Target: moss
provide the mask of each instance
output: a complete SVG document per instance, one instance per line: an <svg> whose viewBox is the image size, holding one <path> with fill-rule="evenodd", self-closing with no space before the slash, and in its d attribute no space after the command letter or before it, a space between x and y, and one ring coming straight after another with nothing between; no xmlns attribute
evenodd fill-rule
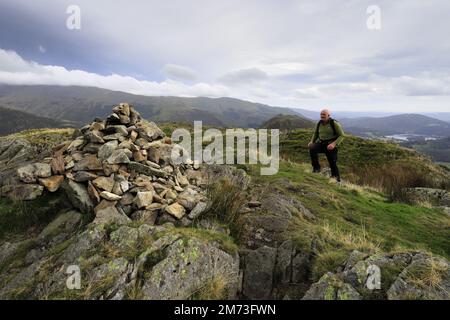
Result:
<svg viewBox="0 0 450 320"><path fill-rule="evenodd" d="M339 250L335 251L330 251L324 252L319 254L313 262L312 273L313 281L317 281L319 279L327 272L332 271L330 272L336 271L336 269L344 263L348 257L349 252L344 250Z"/></svg>
<svg viewBox="0 0 450 320"><path fill-rule="evenodd" d="M35 229L40 229L54 219L56 216L64 206L64 196L59 192L54 193L47 193L33 201L16 201L5 198L0 198L0 240L7 237L10 238L13 236L25 231L31 227Z"/></svg>
<svg viewBox="0 0 450 320"><path fill-rule="evenodd" d="M29 251L36 247L37 247L38 243L33 239L29 239L22 242L11 257L10 257L0 265L0 273L3 273L9 270L18 268L23 267L25 263L24 260Z"/></svg>
<svg viewBox="0 0 450 320"><path fill-rule="evenodd" d="M194 237L203 241L208 242L216 242L219 248L232 255L236 255L238 251L238 247L233 238L223 233L205 229L193 227L181 227L170 230L171 232L183 235L185 240Z"/></svg>

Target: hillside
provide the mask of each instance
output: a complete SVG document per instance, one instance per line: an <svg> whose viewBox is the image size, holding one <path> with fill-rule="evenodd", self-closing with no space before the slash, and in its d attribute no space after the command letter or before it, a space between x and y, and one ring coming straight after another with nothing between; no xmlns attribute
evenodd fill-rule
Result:
<svg viewBox="0 0 450 320"><path fill-rule="evenodd" d="M312 174L305 147L313 130L295 130L280 141L282 157L279 173L272 176L259 176L259 165L217 166L187 164L180 166L172 164L168 158L174 146L162 135L177 127L172 124L157 126L136 117L127 117L125 107L121 105L114 112L121 115L126 131L119 125L98 120L85 127L82 133L67 129L29 131L0 138L0 281L0 298L27 299L309 299L343 300L355 299L449 299L450 279L450 217L441 206L450 206L450 195L445 189L439 203L393 200L383 184L376 187L364 182L370 172L378 182L400 170L398 164L411 164L414 176L429 176L434 179L410 187L431 187L449 179L448 173L413 151L391 144L347 137L341 149L344 184L337 184L325 174ZM374 291L366 289L367 267L373 264L381 268L382 288ZM79 291L66 288L67 266L79 265L83 280ZM368 165L371 171L359 172L354 169ZM386 164L393 170L381 174Z"/></svg>
<svg viewBox="0 0 450 320"><path fill-rule="evenodd" d="M445 137L450 135L450 123L422 115L416 114L402 114L393 116L376 118L367 117L352 119L341 119L341 121L347 131L355 134L372 133L382 136L397 134L415 134Z"/></svg>
<svg viewBox="0 0 450 320"><path fill-rule="evenodd" d="M270 119L262 124L260 128L275 129L286 130L301 129L314 128L314 122L306 118L295 115L284 115L280 114Z"/></svg>
<svg viewBox="0 0 450 320"><path fill-rule="evenodd" d="M72 127L77 125L68 121L56 120L52 118L43 117L25 112L11 109L0 106L0 135L6 135L12 133L29 129L48 128L55 128Z"/></svg>
<svg viewBox="0 0 450 320"><path fill-rule="evenodd" d="M63 86L14 86L0 85L0 104L12 109L20 110L59 120L68 120L83 123L90 121L96 117L103 117L107 116L112 106L119 101L127 101L134 106L145 118L149 118L159 122L169 121L184 122L191 122L195 120L202 120L206 125L244 127L252 127L257 128L265 121L279 114L296 114L292 110L285 108L272 107L267 105L230 98L209 98L199 97L195 98L147 96L137 95L91 87Z"/></svg>
<svg viewBox="0 0 450 320"><path fill-rule="evenodd" d="M424 141L414 141L401 144L413 148L424 154L430 156L434 161L439 162L450 162L450 137L441 139Z"/></svg>

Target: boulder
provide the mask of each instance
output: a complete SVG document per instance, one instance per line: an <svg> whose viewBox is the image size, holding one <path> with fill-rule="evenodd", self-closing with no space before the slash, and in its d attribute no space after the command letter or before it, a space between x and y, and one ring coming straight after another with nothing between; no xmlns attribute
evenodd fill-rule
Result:
<svg viewBox="0 0 450 320"><path fill-rule="evenodd" d="M109 164L125 164L130 163L130 159L129 158L125 152L126 149L117 149L112 152L111 156L108 157L107 162Z"/></svg>
<svg viewBox="0 0 450 320"><path fill-rule="evenodd" d="M16 185L8 185L1 187L1 194L5 195L12 199L17 200L21 200L25 201L34 200L38 197L42 195L44 188L43 186L35 184L18 184Z"/></svg>
<svg viewBox="0 0 450 320"><path fill-rule="evenodd" d="M73 168L74 171L86 171L84 170L91 171L102 170L102 165L101 161L97 158L97 156L93 154L86 154L80 161L76 162Z"/></svg>
<svg viewBox="0 0 450 320"><path fill-rule="evenodd" d="M167 173L161 170L152 167L147 165L142 164L137 162L131 161L128 165L129 170L133 170L138 173L150 176L162 177L163 178L167 177Z"/></svg>
<svg viewBox="0 0 450 320"><path fill-rule="evenodd" d="M114 176L110 176L108 177L99 177L93 180L92 183L95 187L99 190L110 192L112 191L115 182L114 180Z"/></svg>
<svg viewBox="0 0 450 320"><path fill-rule="evenodd" d="M117 201L121 199L121 196L115 194L107 191L103 191L101 192L100 193L100 197L110 201Z"/></svg>
<svg viewBox="0 0 450 320"><path fill-rule="evenodd" d="M25 182L26 183L35 183L38 177L39 178L47 178L51 176L52 174L51 166L49 164L43 163L34 163L19 168L18 170L17 168L17 173L21 181Z"/></svg>
<svg viewBox="0 0 450 320"><path fill-rule="evenodd" d="M137 208L142 208L146 207L152 203L154 194L153 193L152 191L148 191L146 192L139 192L137 193L135 198L134 201L133 201Z"/></svg>
<svg viewBox="0 0 450 320"><path fill-rule="evenodd" d="M143 299L156 300L172 300L187 299L203 287L212 280L217 279L223 284L223 291L224 299L235 298L238 285L239 263L238 258L231 255L219 249L211 244L205 243L193 238L174 240L170 238L162 240L171 243L159 250L156 245L149 249L141 255L142 265L153 256L161 256L160 260L155 262L144 282L142 289ZM165 254L157 254L157 252L164 250Z"/></svg>
<svg viewBox="0 0 450 320"><path fill-rule="evenodd" d="M337 277L331 273L328 273L321 277L321 279L317 283L312 285L310 289L307 291L302 300L361 300L361 296L352 286L348 284L343 282Z"/></svg>
<svg viewBox="0 0 450 320"><path fill-rule="evenodd" d="M58 176L52 176L48 178L41 178L39 179L39 183L45 187L48 191L53 192L57 191L63 182L64 180L64 176L60 175L56 175Z"/></svg>
<svg viewBox="0 0 450 320"><path fill-rule="evenodd" d="M109 158L112 154L114 150L118 147L118 142L117 140L113 140L104 144L100 147L98 152L98 156L100 159L105 160Z"/></svg>
<svg viewBox="0 0 450 320"><path fill-rule="evenodd" d="M95 208L95 218L93 222L95 224L105 224L114 223L120 225L129 223L131 221L126 215L122 214L117 210L115 201L102 200Z"/></svg>
<svg viewBox="0 0 450 320"><path fill-rule="evenodd" d="M65 191L69 199L74 207L80 210L80 212L85 214L93 212L94 205L87 191L87 188L83 184L73 181L67 178L62 185L62 187Z"/></svg>
<svg viewBox="0 0 450 320"><path fill-rule="evenodd" d="M246 252L243 259L244 261L244 275L242 287L242 292L245 297L249 299L269 299L271 294L273 283L273 277L276 259L276 249L265 246L257 249Z"/></svg>
<svg viewBox="0 0 450 320"><path fill-rule="evenodd" d="M177 218L177 219L181 219L185 214L185 208L179 204L178 203L174 203L166 207L165 211L171 215Z"/></svg>

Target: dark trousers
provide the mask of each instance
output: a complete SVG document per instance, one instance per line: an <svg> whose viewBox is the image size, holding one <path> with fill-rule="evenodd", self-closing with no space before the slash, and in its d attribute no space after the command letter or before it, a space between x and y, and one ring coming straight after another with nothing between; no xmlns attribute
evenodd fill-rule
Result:
<svg viewBox="0 0 450 320"><path fill-rule="evenodd" d="M313 168L314 172L319 172L321 168L319 161L318 154L323 153L326 155L331 171L331 176L336 178L340 178L339 170L337 166L338 152L337 146L331 151L327 149L328 144L324 143L315 143L310 149L310 153L311 161Z"/></svg>

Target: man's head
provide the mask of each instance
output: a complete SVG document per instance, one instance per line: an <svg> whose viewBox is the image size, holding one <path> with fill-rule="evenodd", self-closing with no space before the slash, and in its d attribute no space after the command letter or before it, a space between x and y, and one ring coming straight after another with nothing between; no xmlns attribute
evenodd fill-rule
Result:
<svg viewBox="0 0 450 320"><path fill-rule="evenodd" d="M329 109L323 109L320 113L320 119L325 122L327 122L328 121L330 117L330 113Z"/></svg>

